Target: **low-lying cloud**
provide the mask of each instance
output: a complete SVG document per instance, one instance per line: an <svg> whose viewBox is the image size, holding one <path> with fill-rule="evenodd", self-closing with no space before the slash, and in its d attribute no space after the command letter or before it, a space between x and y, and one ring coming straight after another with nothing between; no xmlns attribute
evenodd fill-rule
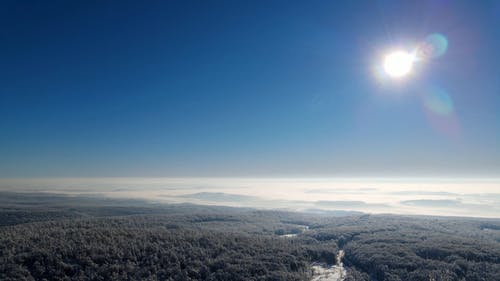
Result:
<svg viewBox="0 0 500 281"><path fill-rule="evenodd" d="M218 192L198 192L200 193L186 194L177 196L177 197L195 199L207 201L218 202L244 202L253 201L261 199L257 197L237 194L233 194Z"/></svg>
<svg viewBox="0 0 500 281"><path fill-rule="evenodd" d="M369 203L362 201L318 201L314 204L319 207L338 208L342 209L355 208L386 208L390 207L386 204L374 203Z"/></svg>
<svg viewBox="0 0 500 281"><path fill-rule="evenodd" d="M411 200L401 201L401 204L406 205L412 206L429 207L448 208L455 207L459 207L463 205L461 201L459 200L437 200L422 199L418 200Z"/></svg>

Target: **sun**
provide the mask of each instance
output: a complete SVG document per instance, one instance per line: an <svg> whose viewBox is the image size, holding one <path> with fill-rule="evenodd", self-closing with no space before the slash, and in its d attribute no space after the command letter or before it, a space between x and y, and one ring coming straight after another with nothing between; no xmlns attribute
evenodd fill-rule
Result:
<svg viewBox="0 0 500 281"><path fill-rule="evenodd" d="M410 73L413 67L413 64L415 60L415 55L412 54L405 51L400 50L392 52L385 56L383 66L386 73L390 76L396 78L404 77Z"/></svg>

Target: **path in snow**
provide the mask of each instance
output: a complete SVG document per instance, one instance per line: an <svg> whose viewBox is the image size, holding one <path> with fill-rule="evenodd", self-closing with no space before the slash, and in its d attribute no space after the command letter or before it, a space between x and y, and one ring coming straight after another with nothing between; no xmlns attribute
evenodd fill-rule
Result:
<svg viewBox="0 0 500 281"><path fill-rule="evenodd" d="M312 268L313 270L313 277L310 281L343 281L346 275L346 271L343 265L342 260L344 253L343 249L338 251L337 258L337 265L329 266L325 264L313 264Z"/></svg>

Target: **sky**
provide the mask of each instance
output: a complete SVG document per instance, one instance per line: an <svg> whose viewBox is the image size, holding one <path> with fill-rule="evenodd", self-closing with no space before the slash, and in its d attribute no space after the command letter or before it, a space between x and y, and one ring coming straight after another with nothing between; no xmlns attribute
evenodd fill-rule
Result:
<svg viewBox="0 0 500 281"><path fill-rule="evenodd" d="M2 1L0 7L0 178L48 177L187 177L204 176L229 177L288 176L388 177L498 177L500 169L500 15L500 1L132 1ZM413 50L435 36L442 38L440 54L416 63L412 73L402 79L393 79L380 72L384 56L393 49Z"/></svg>

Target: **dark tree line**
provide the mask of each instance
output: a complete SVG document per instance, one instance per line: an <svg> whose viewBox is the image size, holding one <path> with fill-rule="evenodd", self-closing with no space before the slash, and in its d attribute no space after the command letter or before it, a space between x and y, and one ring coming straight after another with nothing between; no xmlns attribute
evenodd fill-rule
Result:
<svg viewBox="0 0 500 281"><path fill-rule="evenodd" d="M169 229L163 226L144 227L140 220L148 218L132 219L100 219L27 224L13 227L5 227L0 230L0 280L190 280L304 280L308 274L309 266L309 255L304 247L290 240L267 236L255 236L208 230L199 230Z"/></svg>

